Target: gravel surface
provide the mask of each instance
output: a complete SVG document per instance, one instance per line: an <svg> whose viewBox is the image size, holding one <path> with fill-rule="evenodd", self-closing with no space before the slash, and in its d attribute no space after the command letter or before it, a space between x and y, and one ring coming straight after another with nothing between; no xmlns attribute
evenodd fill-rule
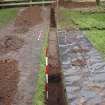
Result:
<svg viewBox="0 0 105 105"><path fill-rule="evenodd" d="M97 52L92 46L88 40L84 37L83 32L79 31L71 31L67 32L64 30L58 30L59 44L59 48L60 58L62 69L64 76L65 85L67 93L68 101L69 104L72 105L105 105L105 61L102 60L100 53Z"/></svg>
<svg viewBox="0 0 105 105"><path fill-rule="evenodd" d="M20 47L20 44L17 50L12 50L10 49L7 53L0 55L0 60L10 59L10 60L12 59L16 61L18 65L17 67L18 67L19 76L18 79L17 88L15 89L16 93L12 99L11 101L12 101L10 105L32 105L32 99L35 89L36 84L36 80L38 73L37 71L39 70L39 63L40 49L41 49L45 31L48 27L49 21L49 11L46 7L45 9L41 10L41 15L43 19L43 22L30 28L29 29L27 32L23 33L19 33L12 31L17 28L16 27L12 21L12 23L7 25L8 26L0 30L0 38L8 36L17 38L21 39L23 44ZM25 8L23 8L23 9L19 11L22 12L23 10L24 9L25 11ZM9 41L10 45L11 45L11 40L10 43ZM1 67L0 69L1 71ZM4 105L3 103L2 105Z"/></svg>

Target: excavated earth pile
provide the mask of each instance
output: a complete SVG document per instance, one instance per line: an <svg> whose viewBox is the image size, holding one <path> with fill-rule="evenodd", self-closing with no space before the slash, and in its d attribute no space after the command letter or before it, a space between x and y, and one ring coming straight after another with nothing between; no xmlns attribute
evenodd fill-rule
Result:
<svg viewBox="0 0 105 105"><path fill-rule="evenodd" d="M35 7L28 7L28 8L24 10L23 8L23 10L19 15L19 17L18 15L15 21L15 23L16 29L13 31L20 33L18 32L23 32L23 33L28 31L30 27L31 27L35 25L40 24L43 20L42 16L40 14L41 12L41 8L37 6L33 6Z"/></svg>

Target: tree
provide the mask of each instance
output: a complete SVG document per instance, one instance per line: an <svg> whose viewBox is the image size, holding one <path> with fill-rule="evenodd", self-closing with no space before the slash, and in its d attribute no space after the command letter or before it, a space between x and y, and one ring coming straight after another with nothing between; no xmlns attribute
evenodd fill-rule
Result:
<svg viewBox="0 0 105 105"><path fill-rule="evenodd" d="M99 5L100 4L100 0L96 0L96 4Z"/></svg>

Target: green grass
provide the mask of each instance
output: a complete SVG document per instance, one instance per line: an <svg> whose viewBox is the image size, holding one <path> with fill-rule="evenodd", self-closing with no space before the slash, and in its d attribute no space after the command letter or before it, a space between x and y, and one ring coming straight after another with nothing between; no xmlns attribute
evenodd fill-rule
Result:
<svg viewBox="0 0 105 105"><path fill-rule="evenodd" d="M100 52L101 52L102 55L105 60L105 31L94 30L96 31L92 30L94 31L86 31L86 34L85 34L88 39L96 49Z"/></svg>
<svg viewBox="0 0 105 105"><path fill-rule="evenodd" d="M10 21L11 23L11 20L15 19L16 15L18 14L16 13L20 10L17 8L9 8L7 9L1 9L0 12L0 27L2 27L9 23Z"/></svg>
<svg viewBox="0 0 105 105"><path fill-rule="evenodd" d="M105 13L100 13L98 12L97 14L97 12L93 14L88 12L84 13L86 12L80 12L80 10L75 10L65 9L61 9L61 12L60 10L59 14L61 18L60 21L61 19L60 23L61 27L63 25L68 25L68 26L73 24L74 26L74 24L78 26L80 26L78 27L82 29L86 28L90 29L95 28L102 29L100 28L105 28Z"/></svg>
<svg viewBox="0 0 105 105"><path fill-rule="evenodd" d="M37 84L35 90L35 94L33 100L33 105L44 105L44 103L45 99L44 101L45 96L44 92L45 84L45 48L47 47L48 43L48 31L46 31L44 40L42 50L41 48L40 57L40 69L38 75Z"/></svg>
<svg viewBox="0 0 105 105"><path fill-rule="evenodd" d="M88 14L89 13L85 14L81 13L78 11L77 10L75 14L75 12L71 12L71 14L72 20L76 23L74 24L78 24L80 28L90 28L88 29L95 28L99 28L97 29L105 28L105 14L104 13L100 13Z"/></svg>

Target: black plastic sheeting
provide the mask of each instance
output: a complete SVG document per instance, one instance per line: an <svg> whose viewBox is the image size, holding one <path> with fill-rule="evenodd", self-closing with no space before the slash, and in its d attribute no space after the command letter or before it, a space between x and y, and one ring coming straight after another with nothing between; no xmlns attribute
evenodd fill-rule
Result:
<svg viewBox="0 0 105 105"><path fill-rule="evenodd" d="M100 53L97 52L95 48L93 48L89 41L84 37L83 32L79 31L70 31L68 32L64 30L58 30L59 49L61 65L63 74L64 74L64 80L67 94L68 102L71 105L105 105L105 61L102 60ZM79 59L85 61L86 61L86 65L73 66L72 63L72 62L76 60ZM88 51L80 52L72 52L73 47L74 48L81 48L88 49Z"/></svg>

